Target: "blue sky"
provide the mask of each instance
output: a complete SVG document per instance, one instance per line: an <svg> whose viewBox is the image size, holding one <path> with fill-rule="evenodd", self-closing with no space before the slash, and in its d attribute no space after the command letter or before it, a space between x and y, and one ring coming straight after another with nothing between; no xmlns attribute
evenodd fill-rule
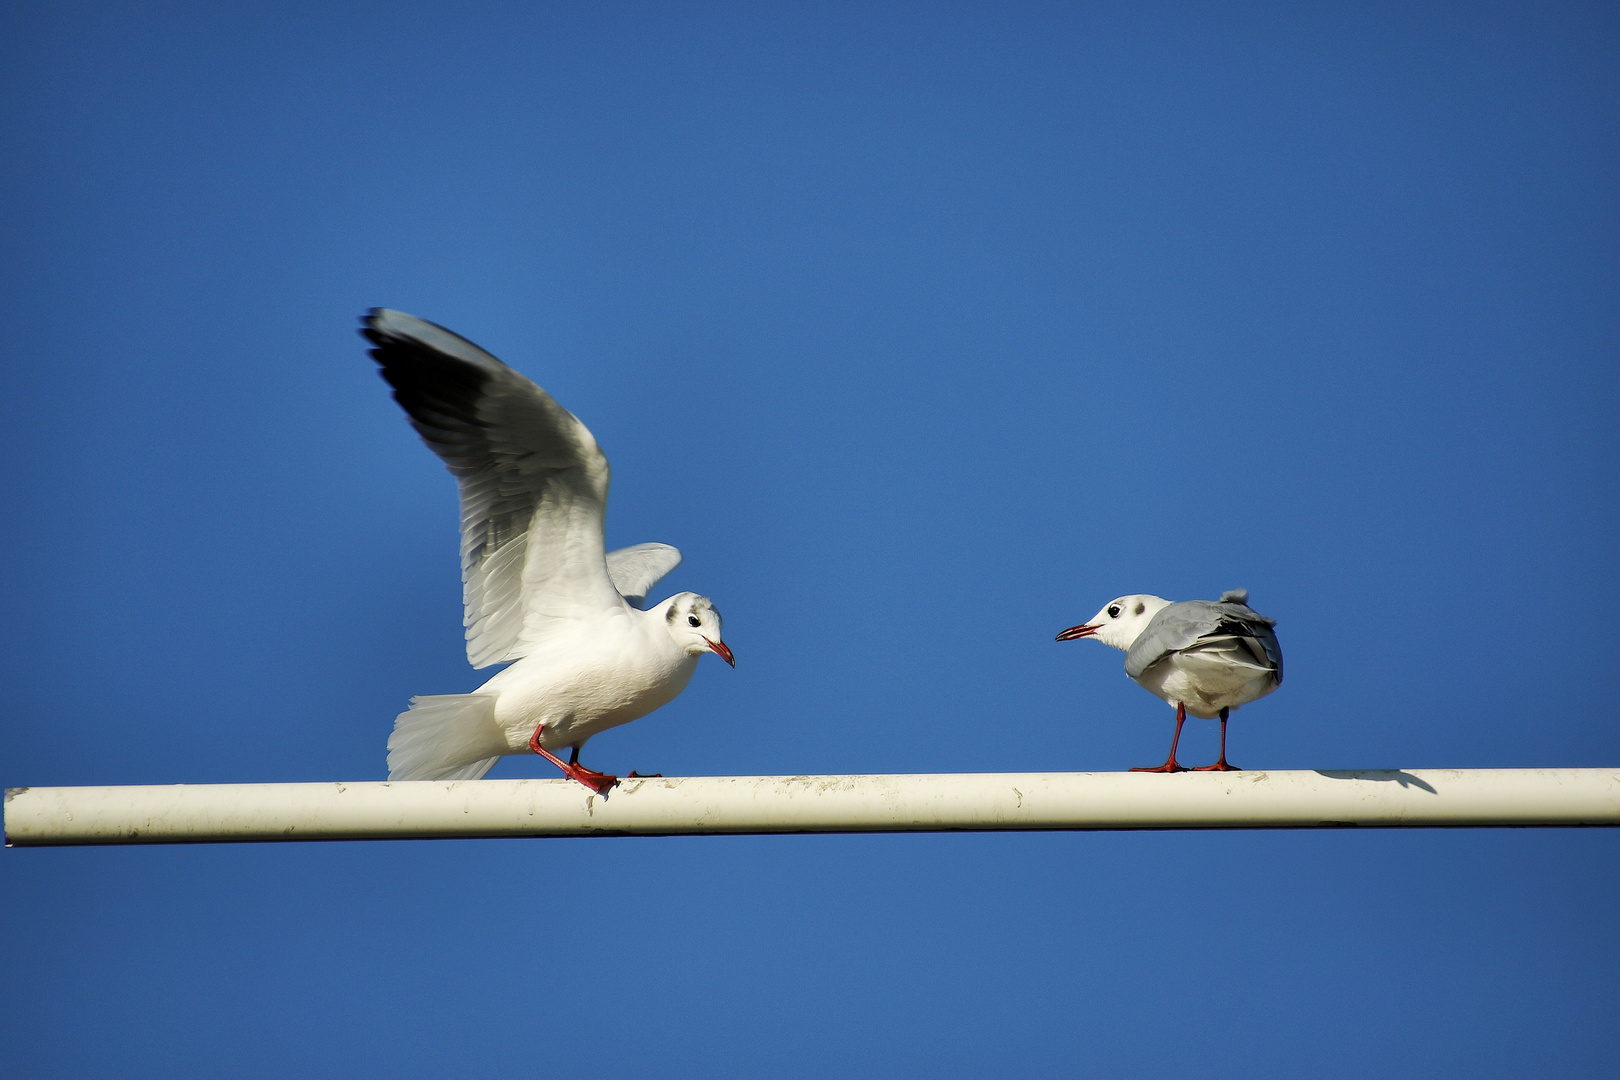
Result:
<svg viewBox="0 0 1620 1080"><path fill-rule="evenodd" d="M615 466L609 542L668 541L687 554L668 586L714 597L739 667L707 662L675 704L591 742L590 765L680 774L1119 769L1162 761L1173 715L1124 676L1118 652L1051 637L1127 591L1204 599L1241 585L1278 625L1289 681L1232 720L1231 759L1248 768L1611 766L1620 762L1610 635L1617 597L1620 20L1609 5L998 5L14 4L0 14L0 305L4 321L0 782L29 785L380 779L390 723L411 695L476 687L462 652L453 483L391 403L354 330L364 308L390 305L453 327L534 378L589 424ZM30 1077L579 1075L619 1067L665 1075L1594 1076L1620 1053L1618 837L1611 831L1485 831L712 838L5 851L0 858L0 1061ZM1213 760L1216 725L1190 721L1185 757ZM492 776L554 776L536 760L510 758Z"/></svg>

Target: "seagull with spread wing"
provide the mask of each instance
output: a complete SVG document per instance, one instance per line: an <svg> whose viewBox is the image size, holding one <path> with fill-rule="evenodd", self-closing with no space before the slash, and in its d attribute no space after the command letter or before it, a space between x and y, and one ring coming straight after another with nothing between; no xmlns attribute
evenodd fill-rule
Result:
<svg viewBox="0 0 1620 1080"><path fill-rule="evenodd" d="M373 308L362 320L372 355L416 431L456 478L460 494L466 639L469 659L475 668L511 663L473 693L414 697L409 710L399 715L388 743L389 780L468 780L481 778L501 755L532 752L545 756L571 778L602 794L619 779L578 764L579 751L592 735L643 716L674 699L689 682L700 656L713 651L734 667L734 656L721 637L721 617L708 598L682 592L644 610L640 606L653 586L682 561L676 548L652 542L605 553L604 520L610 473L608 462L586 426L533 382L466 340L437 325L397 311ZM552 751L570 749L566 763Z"/></svg>

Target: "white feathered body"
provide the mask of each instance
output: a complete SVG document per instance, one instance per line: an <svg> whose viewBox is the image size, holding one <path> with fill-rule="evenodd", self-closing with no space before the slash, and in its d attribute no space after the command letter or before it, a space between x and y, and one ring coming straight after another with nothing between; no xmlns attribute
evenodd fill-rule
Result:
<svg viewBox="0 0 1620 1080"><path fill-rule="evenodd" d="M1273 692L1280 684L1272 667L1257 661L1242 639L1228 638L1169 654L1142 673L1135 681L1174 707L1179 703L1185 704L1188 715L1206 719L1217 718L1223 708L1234 709Z"/></svg>
<svg viewBox="0 0 1620 1080"><path fill-rule="evenodd" d="M679 648L665 627L667 602L647 612L628 608L590 620L579 620L578 633L569 640L553 640L548 648L519 660L489 679L476 693L495 696L493 720L504 737L504 753L527 753L536 726L545 725L539 743L550 751L579 744L602 731L640 718L673 700L686 688L699 658Z"/></svg>

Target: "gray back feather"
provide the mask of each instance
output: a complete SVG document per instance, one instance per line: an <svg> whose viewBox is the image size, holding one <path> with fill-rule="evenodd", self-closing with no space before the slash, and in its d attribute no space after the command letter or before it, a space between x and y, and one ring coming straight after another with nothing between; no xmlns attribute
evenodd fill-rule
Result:
<svg viewBox="0 0 1620 1080"><path fill-rule="evenodd" d="M1125 666L1128 675L1134 680L1171 653L1186 650L1202 641L1225 637L1246 638L1255 643L1275 670L1278 683L1282 681L1282 653L1273 629L1275 622L1262 616L1246 605L1247 590L1228 590L1218 602L1190 601L1171 604L1157 614L1127 652Z"/></svg>

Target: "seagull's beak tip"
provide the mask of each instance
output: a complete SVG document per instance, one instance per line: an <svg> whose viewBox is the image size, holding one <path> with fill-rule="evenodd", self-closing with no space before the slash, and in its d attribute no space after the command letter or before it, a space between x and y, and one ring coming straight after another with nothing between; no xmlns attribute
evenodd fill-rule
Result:
<svg viewBox="0 0 1620 1080"><path fill-rule="evenodd" d="M1054 640L1060 642L1094 635L1099 628L1095 625L1083 624L1066 629L1058 634Z"/></svg>
<svg viewBox="0 0 1620 1080"><path fill-rule="evenodd" d="M724 642L711 640L705 637L704 640L708 643L711 650L717 654L732 667L736 667L734 656L731 650Z"/></svg>

